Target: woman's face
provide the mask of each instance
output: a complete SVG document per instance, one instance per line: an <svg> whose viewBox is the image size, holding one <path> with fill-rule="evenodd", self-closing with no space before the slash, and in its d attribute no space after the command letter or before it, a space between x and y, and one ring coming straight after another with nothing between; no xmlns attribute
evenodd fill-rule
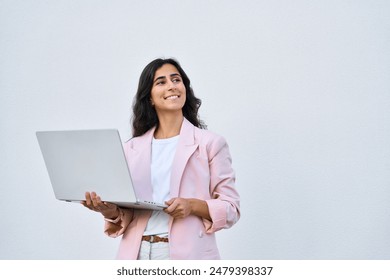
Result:
<svg viewBox="0 0 390 280"><path fill-rule="evenodd" d="M165 64L156 71L154 76L152 89L151 90L151 100L152 104L155 108L157 114L160 114L181 111L185 103L186 99L186 89L182 79L176 67L170 64Z"/></svg>

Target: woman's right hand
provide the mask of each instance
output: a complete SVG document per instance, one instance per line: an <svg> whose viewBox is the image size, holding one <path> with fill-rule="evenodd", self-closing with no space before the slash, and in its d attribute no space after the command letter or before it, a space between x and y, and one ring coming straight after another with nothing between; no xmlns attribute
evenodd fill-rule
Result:
<svg viewBox="0 0 390 280"><path fill-rule="evenodd" d="M100 197L94 192L88 193L90 192L86 192L85 195L86 200L81 202L84 206L91 210L98 212L100 212L105 218L110 219L115 219L120 215L118 206L112 203L107 202L103 202Z"/></svg>

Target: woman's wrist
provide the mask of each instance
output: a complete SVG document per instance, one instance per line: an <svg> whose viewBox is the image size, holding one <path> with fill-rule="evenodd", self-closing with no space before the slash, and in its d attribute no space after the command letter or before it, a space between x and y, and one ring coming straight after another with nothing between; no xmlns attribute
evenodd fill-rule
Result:
<svg viewBox="0 0 390 280"><path fill-rule="evenodd" d="M195 215L206 219L211 220L208 207L207 202L203 200L192 198L193 199L189 199L190 207L191 210L190 211L192 215Z"/></svg>
<svg viewBox="0 0 390 280"><path fill-rule="evenodd" d="M111 211L108 213L103 213L101 214L105 217L104 218L108 219L113 220L117 219L119 217L120 213L119 207L117 207L112 211Z"/></svg>

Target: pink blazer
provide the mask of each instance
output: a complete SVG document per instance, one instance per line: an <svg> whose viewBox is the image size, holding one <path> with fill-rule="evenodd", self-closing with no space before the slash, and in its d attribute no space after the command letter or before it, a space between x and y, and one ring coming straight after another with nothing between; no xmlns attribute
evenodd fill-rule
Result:
<svg viewBox="0 0 390 280"><path fill-rule="evenodd" d="M214 232L221 229L230 227L237 222L240 216L239 205L239 196L235 188L235 175L231 165L231 158L227 144L224 138L209 131L200 129L192 125L188 120L184 119L181 129L176 153L172 164L170 197L197 198L207 202L212 221L195 216L189 216L183 219L170 219L169 226L170 259L220 259ZM137 259L142 237L151 213L151 210L137 210L121 209L119 218L115 221L105 221L105 233L112 237L122 236L117 259ZM140 137L136 137L125 143L124 148L130 171L138 197L152 201L151 168L151 143L155 128L153 128Z"/></svg>

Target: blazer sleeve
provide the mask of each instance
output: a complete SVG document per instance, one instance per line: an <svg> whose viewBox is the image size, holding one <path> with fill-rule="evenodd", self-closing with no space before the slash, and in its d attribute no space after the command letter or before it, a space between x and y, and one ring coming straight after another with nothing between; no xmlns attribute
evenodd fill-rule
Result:
<svg viewBox="0 0 390 280"><path fill-rule="evenodd" d="M135 211L131 209L127 209L119 208L119 216L114 220L109 219L105 219L104 231L106 235L107 235L114 238L119 236L123 234L127 227L129 225L133 218L134 212Z"/></svg>
<svg viewBox="0 0 390 280"><path fill-rule="evenodd" d="M207 233L212 233L224 228L228 228L234 225L240 218L240 198L238 193L235 188L235 173L232 167L232 161L227 142L220 136L216 136L210 143L207 150L209 159L210 181L210 189L211 199L205 201L207 202L212 221L203 219Z"/></svg>

